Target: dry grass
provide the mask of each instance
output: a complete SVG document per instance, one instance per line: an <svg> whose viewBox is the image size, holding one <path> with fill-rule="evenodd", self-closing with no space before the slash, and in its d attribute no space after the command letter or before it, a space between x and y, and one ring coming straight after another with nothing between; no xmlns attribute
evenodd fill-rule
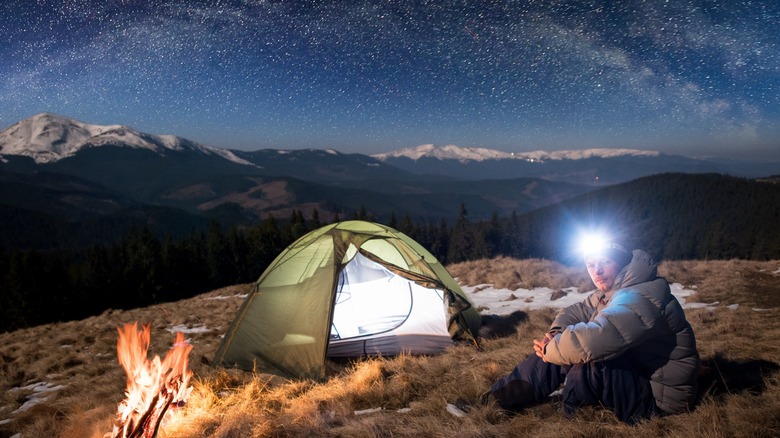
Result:
<svg viewBox="0 0 780 438"><path fill-rule="evenodd" d="M585 409L572 421L537 407L511 417L491 408L474 406L465 417L455 417L445 410L446 403L475 402L494 380L531 352L531 339L546 330L556 311L550 309L532 312L517 320L516 334L483 340L484 351L478 352L468 345L457 345L439 356L377 358L329 364L329 378L326 382L292 381L268 375L210 368L207 364L240 304L241 298L212 299L247 292L250 286L240 285L215 291L189 300L128 311L112 311L81 321L55 324L0 334L0 420L12 420L0 425L0 438L14 436L100 437L109 432L116 405L123 398L124 374L116 360L116 327L124 322L147 321L152 323L152 353L163 354L174 337L166 329L174 325L206 326L211 332L189 334L194 346L190 357L195 375L191 399L161 431L160 437L335 436L376 437L392 436L473 437L515 436L598 437L606 436L765 437L780 437L780 349L779 262L710 261L706 262L666 262L660 272L672 281L697 287L696 302L722 302L713 309L688 310L704 362L704 380L714 385L694 412L648 421L632 427L621 424L611 414L599 409ZM541 260L500 259L457 264L448 268L455 276L469 285L488 283L511 288L583 286L584 271ZM41 381L65 387L51 393L48 400L22 413L11 414L27 400L30 390L10 390ZM382 411L358 415L356 411L377 408ZM724 306L733 304L741 304L735 311Z"/></svg>

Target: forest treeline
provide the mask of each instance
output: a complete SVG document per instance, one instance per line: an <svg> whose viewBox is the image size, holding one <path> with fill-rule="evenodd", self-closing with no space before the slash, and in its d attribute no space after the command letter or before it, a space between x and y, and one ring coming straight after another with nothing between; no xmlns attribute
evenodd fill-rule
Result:
<svg viewBox="0 0 780 438"><path fill-rule="evenodd" d="M362 208L349 218L382 222L408 235L425 247L444 264L503 255L516 258L545 258L568 263L578 263L578 256L570 250L578 232L595 227L603 228L628 246L645 248L658 259L780 259L780 185L718 175L665 174L643 178L590 193L562 203L526 214L500 218L496 213L488 220L470 220L466 206L461 204L459 216L452 222L414 222L408 215L377 218ZM271 261L294 240L325 224L316 209L310 217L295 209L289 218L267 218L257 224L227 227L214 220L205 230L193 230L186 238L155 234L148 226L134 226L111 243L94 244L87 249L0 249L0 332L57 321L80 319L113 308L126 309L190 297L222 286L255 281Z"/></svg>
<svg viewBox="0 0 780 438"><path fill-rule="evenodd" d="M315 209L311 218L305 218L300 211L294 210L290 218L280 220L270 217L253 226L224 228L216 221L211 222L206 231L193 231L187 238L157 237L148 226L134 227L114 243L94 245L88 249L50 250L29 249L8 251L0 249L0 331L5 331L58 321L81 319L111 309L127 309L186 298L223 286L255 281L271 261L292 242L307 233L324 225ZM471 252L466 250L472 245L454 245L449 255L449 240L459 241L458 233L466 232L465 207L463 207L463 220L452 229L445 223L420 227L413 225L408 216L399 221L392 219L389 224L413 236L422 244L434 250L441 259L466 260ZM352 219L375 220L362 209L353 215ZM490 251L480 255L488 258ZM467 241L481 240L472 237Z"/></svg>

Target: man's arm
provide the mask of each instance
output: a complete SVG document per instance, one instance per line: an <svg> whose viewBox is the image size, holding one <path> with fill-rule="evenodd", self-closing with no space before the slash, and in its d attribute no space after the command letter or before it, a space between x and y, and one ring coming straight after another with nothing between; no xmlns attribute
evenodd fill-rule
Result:
<svg viewBox="0 0 780 438"><path fill-rule="evenodd" d="M553 322L548 333L557 334L563 331L567 327L582 322L588 322L596 312L596 307L593 302L595 299L595 295L592 291L582 302L575 303L560 310Z"/></svg>
<svg viewBox="0 0 780 438"><path fill-rule="evenodd" d="M563 365L615 358L631 348L635 347L645 341L661 318L660 310L637 293L623 295L600 313L590 322L581 322L565 327L563 331L545 344L542 350L542 356L545 361Z"/></svg>
<svg viewBox="0 0 780 438"><path fill-rule="evenodd" d="M587 322L596 309L592 303L594 293L591 293L587 298L582 301L563 308L557 315L548 331L542 338L533 340L535 354L546 361L544 354L544 350L547 344L564 330L565 327L581 322Z"/></svg>

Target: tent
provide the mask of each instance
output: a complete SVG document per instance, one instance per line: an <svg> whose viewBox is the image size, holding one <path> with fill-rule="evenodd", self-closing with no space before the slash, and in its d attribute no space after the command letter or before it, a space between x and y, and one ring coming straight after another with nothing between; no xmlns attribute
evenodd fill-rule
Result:
<svg viewBox="0 0 780 438"><path fill-rule="evenodd" d="M404 234L389 227L367 221L345 221L324 226L303 236L279 254L258 279L253 290L246 298L217 351L212 364L270 373L290 377L323 378L326 357L356 357L365 355L428 354L440 352L456 339L474 340L480 324L480 316L452 276L425 248Z"/></svg>

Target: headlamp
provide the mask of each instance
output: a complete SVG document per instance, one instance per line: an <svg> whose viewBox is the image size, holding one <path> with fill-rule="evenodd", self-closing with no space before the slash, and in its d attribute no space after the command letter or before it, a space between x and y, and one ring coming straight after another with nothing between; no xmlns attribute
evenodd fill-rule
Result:
<svg viewBox="0 0 780 438"><path fill-rule="evenodd" d="M577 245L577 252L583 256L590 254L597 253L603 250L610 248L611 246L610 240L607 235L601 232L587 232L581 234Z"/></svg>
<svg viewBox="0 0 780 438"><path fill-rule="evenodd" d="M578 244L577 249L580 254L584 258L590 255L601 255L606 256L617 262L622 266L624 266L629 263L632 257L631 252L619 244L613 242L611 238L606 234L602 232L581 233Z"/></svg>

